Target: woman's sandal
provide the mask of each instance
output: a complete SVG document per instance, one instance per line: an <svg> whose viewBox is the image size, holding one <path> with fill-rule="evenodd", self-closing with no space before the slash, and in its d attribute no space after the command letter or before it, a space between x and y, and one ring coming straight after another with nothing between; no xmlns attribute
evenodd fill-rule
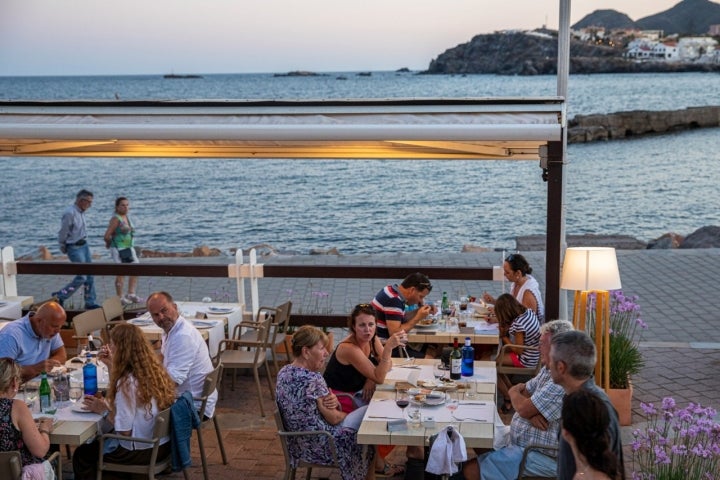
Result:
<svg viewBox="0 0 720 480"><path fill-rule="evenodd" d="M386 462L383 467L382 471L375 470L376 478L391 478L405 473L405 467L402 465L391 464Z"/></svg>

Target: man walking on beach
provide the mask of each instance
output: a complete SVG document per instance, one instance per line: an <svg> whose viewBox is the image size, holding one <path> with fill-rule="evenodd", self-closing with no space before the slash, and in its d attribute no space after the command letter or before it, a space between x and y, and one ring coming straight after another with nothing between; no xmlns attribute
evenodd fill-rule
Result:
<svg viewBox="0 0 720 480"><path fill-rule="evenodd" d="M92 263L90 248L87 243L87 225L85 212L92 205L93 195L90 191L83 189L77 193L75 203L67 208L63 212L58 239L61 252L67 254L70 261L74 263ZM51 294L58 300L61 306L65 300L70 297L83 285L85 309L91 309L100 308L96 301L96 295L93 275L76 275L72 281L60 290Z"/></svg>

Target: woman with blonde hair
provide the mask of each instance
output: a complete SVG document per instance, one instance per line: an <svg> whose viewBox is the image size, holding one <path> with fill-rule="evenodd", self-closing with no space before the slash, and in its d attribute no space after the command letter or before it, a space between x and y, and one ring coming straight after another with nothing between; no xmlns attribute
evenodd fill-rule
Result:
<svg viewBox="0 0 720 480"><path fill-rule="evenodd" d="M363 455L364 449L357 442L357 431L368 406L363 406L348 414L343 412L336 396L329 389L320 371L325 364L329 355L326 349L327 336L320 330L310 325L305 325L296 330L292 338L293 363L283 367L277 375L276 390L277 403L288 431L325 431L331 434L337 446L337 457L341 467L342 480L357 480L367 478L374 479L374 469L370 468L373 449L369 449L367 455ZM294 459L302 459L308 462L322 464L332 464L333 457L326 437L314 436L312 437L301 437L289 445L290 453Z"/></svg>
<svg viewBox="0 0 720 480"><path fill-rule="evenodd" d="M130 203L127 197L121 196L116 199L115 204L115 210L104 235L104 239L106 248L110 249L111 257L115 263L139 263L138 257L134 247L134 240L135 228L129 216ZM143 303L145 300L136 294L138 276L129 276L128 285L128 291L127 295L123 296L123 291L124 277L121 275L116 277L115 285L117 294L120 298L123 305L128 305L134 303Z"/></svg>
<svg viewBox="0 0 720 480"><path fill-rule="evenodd" d="M49 437L53 424L52 418L42 418L36 424L28 407L23 400L13 399L17 394L21 381L20 366L12 359L4 356L0 361L0 420L0 451L20 451L22 463L22 480L46 480L55 478L54 470L49 462L42 460L49 450L50 442Z"/></svg>
<svg viewBox="0 0 720 480"><path fill-rule="evenodd" d="M108 367L110 378L109 388L106 399L99 395L85 397L84 405L88 410L101 414L104 419L119 435L148 438L152 438L154 423L158 413L170 407L175 400L175 385L167 372L138 327L128 323L118 325L110 331L110 344L103 348L98 357ZM104 457L108 462L131 464L147 464L150 460L152 450L150 444L120 440L113 450L104 452ZM78 447L73 457L73 467L76 480L95 479L99 445L98 441ZM169 437L161 439L157 458L165 458L170 452Z"/></svg>

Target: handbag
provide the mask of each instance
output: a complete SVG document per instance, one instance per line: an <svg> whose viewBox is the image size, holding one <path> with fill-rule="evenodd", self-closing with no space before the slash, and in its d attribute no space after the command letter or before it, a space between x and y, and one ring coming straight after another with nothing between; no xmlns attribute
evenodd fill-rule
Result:
<svg viewBox="0 0 720 480"><path fill-rule="evenodd" d="M119 257L121 261L121 263L133 263L134 259L133 250L132 248L126 248L124 249L118 250Z"/></svg>

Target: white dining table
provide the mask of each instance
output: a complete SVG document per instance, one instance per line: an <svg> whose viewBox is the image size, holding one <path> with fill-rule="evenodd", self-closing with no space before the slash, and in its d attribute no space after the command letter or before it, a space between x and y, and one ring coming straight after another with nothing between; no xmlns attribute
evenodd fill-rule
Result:
<svg viewBox="0 0 720 480"><path fill-rule="evenodd" d="M219 342L225 338L225 327L226 317L201 319L189 318L185 317L185 320L189 322L198 329L208 343L208 349L211 357L215 357L217 353ZM137 326L142 330L146 338L151 341L156 341L161 339L163 330L154 323L148 312L127 322Z"/></svg>
<svg viewBox="0 0 720 480"><path fill-rule="evenodd" d="M186 319L194 319L199 316L203 316L211 320L226 319L227 329L225 338L232 336L235 326L241 323L243 319L243 313L244 305L236 303L221 303L213 302L209 303L201 302L189 302L180 301L176 303L180 312Z"/></svg>
<svg viewBox="0 0 720 480"><path fill-rule="evenodd" d="M0 318L13 320L18 319L22 317L22 302L17 300L0 300Z"/></svg>

